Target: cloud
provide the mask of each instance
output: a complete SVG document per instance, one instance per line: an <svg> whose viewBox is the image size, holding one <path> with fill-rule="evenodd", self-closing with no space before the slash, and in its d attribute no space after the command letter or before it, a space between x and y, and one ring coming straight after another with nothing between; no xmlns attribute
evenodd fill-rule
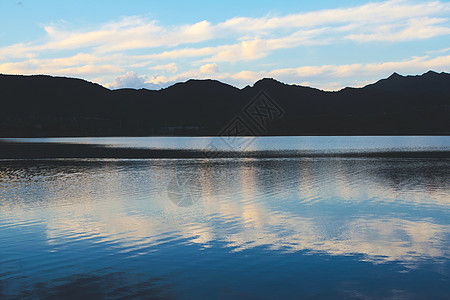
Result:
<svg viewBox="0 0 450 300"><path fill-rule="evenodd" d="M50 40L38 48L42 50L51 49L55 50L74 49L88 47L93 47L97 52L102 53L133 49L150 48L165 46L175 46L186 43L195 43L210 39L212 34L209 22L205 21L199 22L194 24L184 25L172 28L166 28L158 25L155 20L146 20L139 17L135 16L125 18L117 22L108 23L95 30L73 31L65 30L61 29L54 25L45 26L45 30Z"/></svg>
<svg viewBox="0 0 450 300"><path fill-rule="evenodd" d="M450 28L443 26L434 26L437 24L446 22L448 20L441 18L423 18L419 19L412 19L408 21L406 26L399 28L401 26L395 25L385 25L377 26L371 33L351 34L345 37L348 39L355 40L362 42L385 41L400 41L420 39L425 39L437 36L450 34Z"/></svg>
<svg viewBox="0 0 450 300"><path fill-rule="evenodd" d="M239 17L230 19L218 25L219 28L240 32L251 32L259 34L267 34L276 30L294 28L310 28L322 26L335 26L341 24L353 24L350 28L371 28L373 24L384 24L389 23L437 14L446 16L450 10L450 4L437 1L421 3L414 3L410 1L402 1L395 0L391 1L379 2L370 3L348 8L328 9L305 13L290 14L285 16L254 18Z"/></svg>
<svg viewBox="0 0 450 300"><path fill-rule="evenodd" d="M219 72L219 69L216 63L209 63L211 64L206 64L201 66L199 69L199 73L202 74L214 74Z"/></svg>
<svg viewBox="0 0 450 300"><path fill-rule="evenodd" d="M117 55L100 57L100 56L84 53L80 53L70 57L47 59L40 59L33 57L31 57L26 60L15 62L0 63L0 73L21 74L31 75L34 74L47 74L67 76L68 74L72 75L83 76L99 75L107 73L113 73L122 72L123 68L119 65L111 63L114 61L120 61L121 57Z"/></svg>
<svg viewBox="0 0 450 300"><path fill-rule="evenodd" d="M0 64L0 73L7 74L19 74L26 75L43 74L47 74L65 76L94 76L111 73L115 73L123 71L122 68L115 65L109 64L86 64L79 66L70 66L64 67L60 65L45 64L38 60L24 61L26 62L8 63Z"/></svg>
<svg viewBox="0 0 450 300"><path fill-rule="evenodd" d="M435 50L426 51L427 54L441 54L443 53L450 52L450 47L448 48L447 48Z"/></svg>
<svg viewBox="0 0 450 300"><path fill-rule="evenodd" d="M172 84L177 82L184 81L191 79L210 79L212 76L216 79L226 79L229 75L225 73L221 73L216 63L211 63L200 66L198 69L191 69L184 72L178 73L168 76L156 74L152 76L148 79L148 82L161 87L167 87Z"/></svg>
<svg viewBox="0 0 450 300"><path fill-rule="evenodd" d="M114 82L106 85L107 87L112 89L129 88L133 88L140 89L140 88L157 89L161 86L147 82L147 78L144 76L139 76L136 72L132 71L130 71L123 75L117 76L114 81Z"/></svg>
<svg viewBox="0 0 450 300"><path fill-rule="evenodd" d="M176 73L178 70L176 63L171 63L163 65L158 65L150 67L149 68L149 69L154 70L159 70L172 73Z"/></svg>
<svg viewBox="0 0 450 300"><path fill-rule="evenodd" d="M246 39L237 44L220 46L215 48L213 55L202 60L203 62L210 61L232 62L241 61L247 61L256 60L264 57L275 50L294 48L295 47L300 46L325 44L330 41L327 39L313 39L316 37L322 32L327 31L329 32L333 30L328 28L322 28L324 29L308 30L301 30L293 33L293 34L280 38L264 39L257 37L253 39Z"/></svg>

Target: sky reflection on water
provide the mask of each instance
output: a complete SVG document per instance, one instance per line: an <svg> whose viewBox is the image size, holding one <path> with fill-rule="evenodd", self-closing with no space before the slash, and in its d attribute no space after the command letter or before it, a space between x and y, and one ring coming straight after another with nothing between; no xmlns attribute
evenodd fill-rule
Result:
<svg viewBox="0 0 450 300"><path fill-rule="evenodd" d="M11 295L52 289L57 297L59 291L69 291L78 284L92 287L95 296L99 285L103 286L102 296L137 296L154 296L184 298L204 297L210 293L219 297L266 297L298 295L327 298L327 292L321 291L320 284L335 296L354 297L441 296L449 292L449 288L441 284L449 283L450 235L450 186L450 159L402 158L318 158L242 159L66 160L2 161L0 165L0 283L0 295ZM123 292L105 281L110 275L124 288ZM278 292L272 289L273 285L283 286L304 283ZM408 285L421 277L421 284Z"/></svg>

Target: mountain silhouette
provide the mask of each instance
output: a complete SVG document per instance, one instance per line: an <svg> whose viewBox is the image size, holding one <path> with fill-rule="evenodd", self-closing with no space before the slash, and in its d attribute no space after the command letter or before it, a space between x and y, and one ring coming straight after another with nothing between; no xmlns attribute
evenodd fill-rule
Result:
<svg viewBox="0 0 450 300"><path fill-rule="evenodd" d="M438 73L433 71L429 71L419 76L402 76L396 73L394 73L386 79L379 80L378 82L366 86L365 89L377 89L396 92L403 93L432 92L441 92L450 93L450 85L448 84L450 81L450 74L442 72L443 73Z"/></svg>
<svg viewBox="0 0 450 300"><path fill-rule="evenodd" d="M135 136L178 135L185 136L230 134L230 128L244 128L235 132L240 135L445 135L450 133L450 74L430 71L420 76L403 76L396 73L387 78L361 88L346 88L336 92L329 92L309 87L285 84L270 78L261 79L253 85L240 89L215 80L189 80L157 91L144 89L128 89L110 90L100 85L79 79L38 75L33 76L11 75L0 75L0 137L95 136Z"/></svg>

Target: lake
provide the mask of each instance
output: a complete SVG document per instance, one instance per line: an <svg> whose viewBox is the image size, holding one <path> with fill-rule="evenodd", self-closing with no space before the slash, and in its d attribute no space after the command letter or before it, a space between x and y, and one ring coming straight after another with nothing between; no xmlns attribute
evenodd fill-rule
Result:
<svg viewBox="0 0 450 300"><path fill-rule="evenodd" d="M232 142L219 137L185 138L96 138L0 139L8 143L37 144L94 145L98 147L165 151L187 150L205 153L234 151L243 155L234 157L221 156L162 158L100 158L16 159L0 159L0 299L28 299L45 298L58 299L141 298L172 299L277 299L308 298L331 299L446 299L450 293L450 136L417 136L379 137L242 137ZM246 156L245 152L273 154L268 156Z"/></svg>

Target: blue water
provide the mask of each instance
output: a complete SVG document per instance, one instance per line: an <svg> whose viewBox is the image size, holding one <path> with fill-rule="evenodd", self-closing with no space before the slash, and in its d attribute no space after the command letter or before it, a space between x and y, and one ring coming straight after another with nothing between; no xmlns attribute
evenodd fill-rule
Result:
<svg viewBox="0 0 450 300"><path fill-rule="evenodd" d="M450 158L405 158L319 157L258 159L249 158L183 159L84 159L0 160L0 299L97 299L101 298L242 299L318 298L327 299L446 299L450 294ZM304 137L257 138L244 149L260 149L342 151L393 149L397 151L450 150L449 137ZM118 147L140 147L164 149L199 149L209 146L219 138L120 138L116 139L72 139L64 142L82 142Z"/></svg>

